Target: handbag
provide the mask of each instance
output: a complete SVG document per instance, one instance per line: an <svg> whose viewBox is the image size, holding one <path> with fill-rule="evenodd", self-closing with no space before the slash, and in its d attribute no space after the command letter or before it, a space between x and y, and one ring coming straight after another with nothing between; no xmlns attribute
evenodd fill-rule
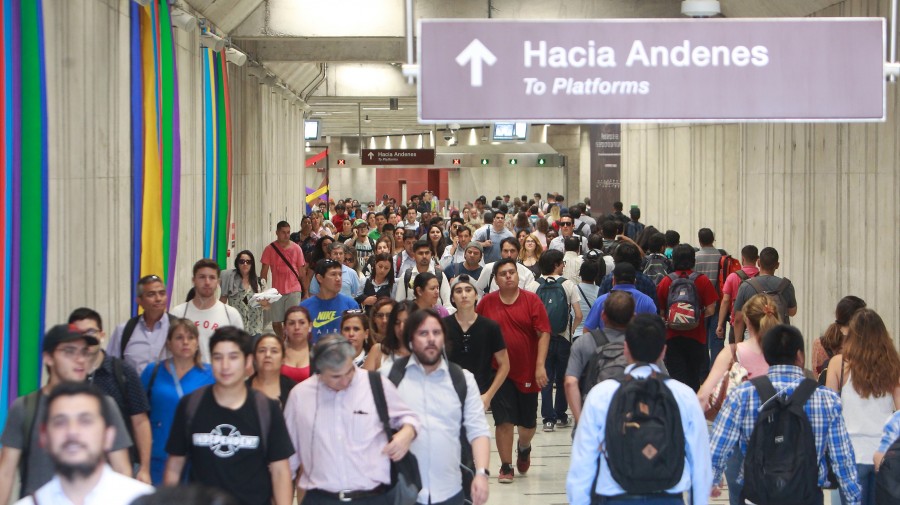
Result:
<svg viewBox="0 0 900 505"><path fill-rule="evenodd" d="M394 505L415 505L418 495L422 488L422 483L417 460L411 451L407 451L406 455L398 461L391 461L391 488L388 493L390 503ZM388 440L391 440L395 432L390 426L386 401L384 393L381 373L369 371L369 379L377 411Z"/></svg>
<svg viewBox="0 0 900 505"><path fill-rule="evenodd" d="M707 420L714 421L728 395L733 389L749 379L749 373L740 362L737 356L737 344L731 344L732 357L728 368L718 382L709 398L708 407L704 414Z"/></svg>

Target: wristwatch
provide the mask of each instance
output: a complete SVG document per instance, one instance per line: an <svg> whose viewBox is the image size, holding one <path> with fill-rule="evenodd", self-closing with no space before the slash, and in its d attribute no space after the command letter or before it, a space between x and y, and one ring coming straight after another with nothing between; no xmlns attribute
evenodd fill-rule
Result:
<svg viewBox="0 0 900 505"><path fill-rule="evenodd" d="M485 477L489 477L490 473L488 469L484 468L477 468L475 471L475 475L484 475Z"/></svg>

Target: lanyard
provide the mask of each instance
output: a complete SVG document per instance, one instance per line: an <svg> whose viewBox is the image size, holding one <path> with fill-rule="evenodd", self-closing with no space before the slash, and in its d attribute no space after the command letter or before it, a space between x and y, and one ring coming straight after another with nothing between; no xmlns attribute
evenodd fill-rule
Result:
<svg viewBox="0 0 900 505"><path fill-rule="evenodd" d="M165 361L165 365L167 369L172 377L176 390L179 399L184 396L184 392L174 367L173 361L174 360L170 359Z"/></svg>

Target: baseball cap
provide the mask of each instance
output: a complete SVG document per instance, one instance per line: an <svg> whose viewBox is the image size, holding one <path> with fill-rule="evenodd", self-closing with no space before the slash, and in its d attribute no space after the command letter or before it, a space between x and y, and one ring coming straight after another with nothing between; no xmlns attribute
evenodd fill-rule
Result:
<svg viewBox="0 0 900 505"><path fill-rule="evenodd" d="M451 285L451 293L455 287L460 284L470 284L477 294L479 292L477 287L476 287L473 279L467 274L461 274L455 278Z"/></svg>
<svg viewBox="0 0 900 505"><path fill-rule="evenodd" d="M634 284L636 277L636 268L630 263L622 261L616 264L613 270L613 277L617 283L630 284Z"/></svg>
<svg viewBox="0 0 900 505"><path fill-rule="evenodd" d="M57 346L63 343L79 340L85 340L89 346L99 344L99 340L93 335L80 332L74 325L69 325L61 324L52 327L46 334L43 341L42 352L53 352Z"/></svg>
<svg viewBox="0 0 900 505"><path fill-rule="evenodd" d="M357 228L361 226L368 226L368 224L365 220L361 219L356 219L353 224L353 228Z"/></svg>

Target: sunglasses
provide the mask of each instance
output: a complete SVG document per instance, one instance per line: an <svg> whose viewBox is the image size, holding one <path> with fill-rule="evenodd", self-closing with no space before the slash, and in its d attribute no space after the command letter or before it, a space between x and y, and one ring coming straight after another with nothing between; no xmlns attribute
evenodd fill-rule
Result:
<svg viewBox="0 0 900 505"><path fill-rule="evenodd" d="M573 226L573 223L571 222L560 222L559 225L563 227L568 227Z"/></svg>
<svg viewBox="0 0 900 505"><path fill-rule="evenodd" d="M151 282L162 282L161 278L156 275L152 274L143 277L139 279L138 284L145 284Z"/></svg>
<svg viewBox="0 0 900 505"><path fill-rule="evenodd" d="M346 316L347 315L365 315L365 310L361 309L349 309L342 312L342 315Z"/></svg>
<svg viewBox="0 0 900 505"><path fill-rule="evenodd" d="M248 265L252 264L252 260L246 259L240 259L236 262L240 265Z"/></svg>

